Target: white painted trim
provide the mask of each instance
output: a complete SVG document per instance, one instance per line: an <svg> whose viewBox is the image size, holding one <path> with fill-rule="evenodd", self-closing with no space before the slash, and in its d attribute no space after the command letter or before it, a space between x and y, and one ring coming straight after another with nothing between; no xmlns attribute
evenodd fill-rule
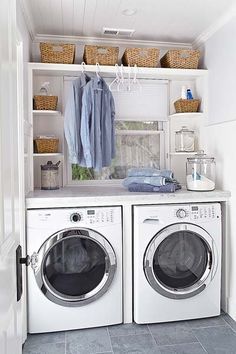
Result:
<svg viewBox="0 0 236 354"><path fill-rule="evenodd" d="M96 38L98 37L75 36L65 36L38 34L36 34L34 38L34 43L43 42L69 42L77 44L88 44L90 43L104 45L104 43L108 43L112 45L120 45L142 47L150 47L175 48L179 47L186 48L192 48L192 43L172 42L150 41L131 39L114 38L108 37L104 37Z"/></svg>
<svg viewBox="0 0 236 354"><path fill-rule="evenodd" d="M22 12L25 22L27 28L32 41L34 41L35 35L35 28L33 19L31 11L29 8L28 2L25 0L19 0L20 7L22 11Z"/></svg>
<svg viewBox="0 0 236 354"><path fill-rule="evenodd" d="M219 30L225 25L234 17L236 16L236 4L233 4L220 18L211 25L204 31L193 41L192 46L193 48L197 48L204 44L207 40L211 37Z"/></svg>

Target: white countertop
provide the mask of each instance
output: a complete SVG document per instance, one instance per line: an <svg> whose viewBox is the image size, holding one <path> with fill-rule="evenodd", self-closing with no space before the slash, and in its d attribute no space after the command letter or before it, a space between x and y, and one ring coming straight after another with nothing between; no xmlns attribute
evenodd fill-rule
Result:
<svg viewBox="0 0 236 354"><path fill-rule="evenodd" d="M28 194L26 200L26 208L29 209L63 207L92 206L114 205L129 204L161 204L184 203L207 202L218 202L227 201L230 196L230 192L226 191L216 190L209 192L197 192L187 191L185 188L174 193L150 193L130 192L120 185L108 185L106 186L77 186L65 187L55 191L36 190Z"/></svg>

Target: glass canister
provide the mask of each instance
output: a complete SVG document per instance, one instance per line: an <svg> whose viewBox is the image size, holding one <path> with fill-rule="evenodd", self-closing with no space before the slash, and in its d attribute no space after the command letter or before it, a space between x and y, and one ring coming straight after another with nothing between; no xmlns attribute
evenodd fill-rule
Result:
<svg viewBox="0 0 236 354"><path fill-rule="evenodd" d="M182 126L181 130L175 132L175 151L178 152L193 152L194 150L194 141L195 139L194 132L193 130L189 130L186 126Z"/></svg>
<svg viewBox="0 0 236 354"><path fill-rule="evenodd" d="M54 190L59 189L59 167L60 161L59 161L55 164L52 163L52 161L48 161L47 164L43 165L41 165L41 189L44 190Z"/></svg>
<svg viewBox="0 0 236 354"><path fill-rule="evenodd" d="M193 191L211 191L215 189L215 157L210 157L205 154L203 150L198 152L194 156L187 158L186 167L187 189Z"/></svg>

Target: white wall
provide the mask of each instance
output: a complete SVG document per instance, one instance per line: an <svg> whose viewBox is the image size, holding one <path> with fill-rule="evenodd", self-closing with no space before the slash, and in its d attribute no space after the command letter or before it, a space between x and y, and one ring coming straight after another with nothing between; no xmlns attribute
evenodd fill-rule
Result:
<svg viewBox="0 0 236 354"><path fill-rule="evenodd" d="M216 157L217 175L217 188L231 191L232 195L227 207L226 230L224 244L223 295L223 307L236 321L236 217L236 183L235 179L236 165L236 111L235 107L236 93L236 43L234 39L236 32L236 22L234 17L232 20L212 36L205 44L205 66L209 71L209 120L206 129L206 148L207 152Z"/></svg>

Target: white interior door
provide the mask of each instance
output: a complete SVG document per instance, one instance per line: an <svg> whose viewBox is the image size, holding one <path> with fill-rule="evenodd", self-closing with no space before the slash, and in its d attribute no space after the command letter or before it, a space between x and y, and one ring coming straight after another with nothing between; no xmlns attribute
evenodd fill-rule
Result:
<svg viewBox="0 0 236 354"><path fill-rule="evenodd" d="M17 301L16 270L16 250L20 242L21 218L20 186L19 163L19 131L17 91L17 45L16 22L16 0L1 0L0 7L0 31L1 35L0 48L0 61L1 65L0 70L0 139L0 354L19 354L22 350L22 313L21 315L22 300Z"/></svg>

